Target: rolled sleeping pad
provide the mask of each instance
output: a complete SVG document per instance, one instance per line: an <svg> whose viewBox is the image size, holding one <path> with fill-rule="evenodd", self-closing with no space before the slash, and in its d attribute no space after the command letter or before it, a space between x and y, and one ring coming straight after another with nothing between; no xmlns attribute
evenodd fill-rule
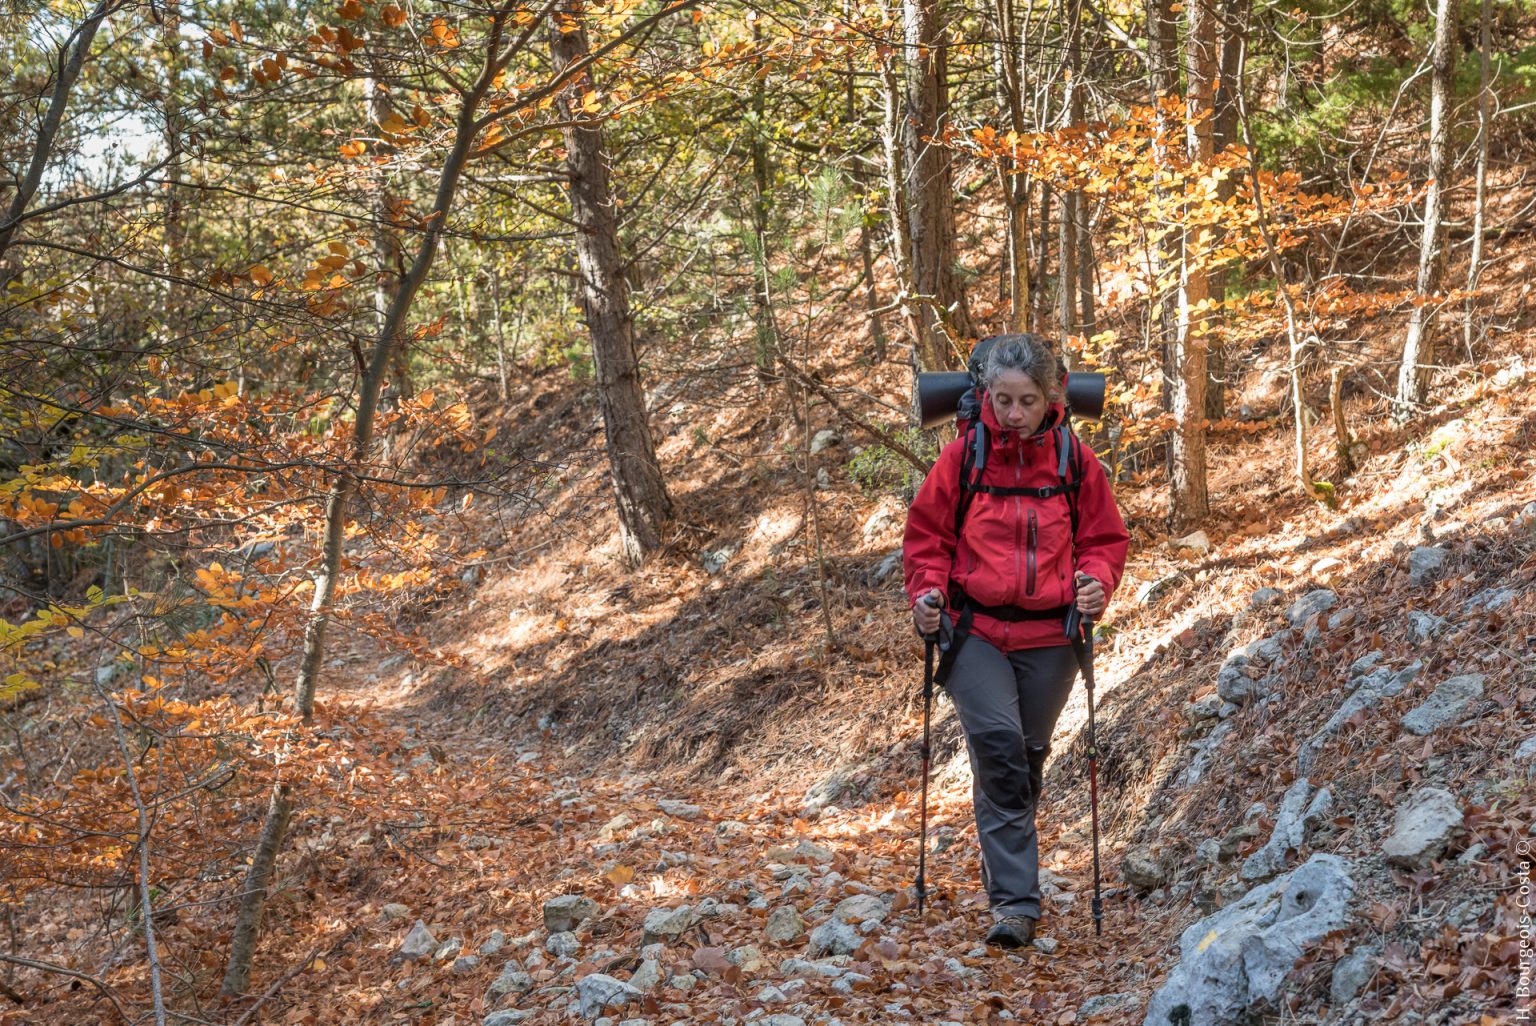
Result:
<svg viewBox="0 0 1536 1026"><path fill-rule="evenodd" d="M955 417L960 399L972 386L971 376L964 372L932 372L919 374L917 378L918 401L923 429L934 428ZM1073 416L1097 419L1102 418L1106 389L1106 376L1100 373L1079 371L1067 374L1066 403L1069 411Z"/></svg>

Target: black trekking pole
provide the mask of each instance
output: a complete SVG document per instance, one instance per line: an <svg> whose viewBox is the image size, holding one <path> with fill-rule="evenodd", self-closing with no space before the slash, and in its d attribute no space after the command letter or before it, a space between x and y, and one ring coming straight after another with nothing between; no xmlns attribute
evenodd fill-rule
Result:
<svg viewBox="0 0 1536 1026"><path fill-rule="evenodd" d="M1080 613L1075 604L1067 616L1067 633L1078 659L1084 677L1088 708L1090 793L1094 892L1092 902L1092 912L1096 936L1102 936L1102 909L1097 781L1097 768L1098 752L1096 742L1093 657L1093 621Z"/></svg>
<svg viewBox="0 0 1536 1026"><path fill-rule="evenodd" d="M940 632L922 636L925 643L925 666L923 692L923 738L920 752L922 764L921 771L920 827L918 868L915 886L918 914L923 914L926 896L926 837L928 784L931 755L931 708L934 688L935 648L947 650L950 644L946 625L941 618ZM931 606L938 607L931 594L920 600Z"/></svg>

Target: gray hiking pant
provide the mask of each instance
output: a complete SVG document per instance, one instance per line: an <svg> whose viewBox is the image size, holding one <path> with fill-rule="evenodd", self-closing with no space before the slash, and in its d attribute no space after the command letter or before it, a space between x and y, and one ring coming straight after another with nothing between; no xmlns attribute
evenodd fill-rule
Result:
<svg viewBox="0 0 1536 1026"><path fill-rule="evenodd" d="M947 686L965 732L973 776L973 804L981 850L983 883L995 918L1019 915L1038 920L1041 900L1038 877L1038 843L1035 813L1052 733L1075 680L1078 665L1071 645L1021 650L1006 654L973 634L962 644Z"/></svg>

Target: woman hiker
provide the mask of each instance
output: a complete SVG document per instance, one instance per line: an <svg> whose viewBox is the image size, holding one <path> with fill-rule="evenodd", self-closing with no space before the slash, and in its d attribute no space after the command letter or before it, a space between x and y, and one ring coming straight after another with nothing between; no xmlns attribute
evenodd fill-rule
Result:
<svg viewBox="0 0 1536 1026"><path fill-rule="evenodd" d="M939 630L941 614L956 624L951 663L939 673L954 703L966 737L973 775L973 804L982 858L982 879L993 920L985 940L1011 949L1032 943L1041 908L1035 811L1054 727L1079 669L1063 625L1072 603L1088 618L1099 618L1123 573L1129 538L1105 474L1091 450L1065 429L1061 376L1054 354L1038 335L999 336L981 371L981 420L985 427L986 455L979 481L969 468L967 431L944 448L910 508L904 539L905 585L917 631L927 637ZM971 488L962 488L962 473L972 472Z"/></svg>

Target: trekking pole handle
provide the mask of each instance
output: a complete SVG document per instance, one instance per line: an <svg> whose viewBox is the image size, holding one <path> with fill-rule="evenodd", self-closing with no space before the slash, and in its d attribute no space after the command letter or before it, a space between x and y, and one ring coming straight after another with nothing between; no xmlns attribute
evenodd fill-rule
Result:
<svg viewBox="0 0 1536 1026"><path fill-rule="evenodd" d="M948 613L941 613L940 625L938 631L933 634L923 635L923 641L930 643L937 643L940 650L947 652L951 643L952 627ZM923 596L920 601L932 608L943 609L940 600L931 592Z"/></svg>
<svg viewBox="0 0 1536 1026"><path fill-rule="evenodd" d="M1065 633L1068 638L1076 638L1086 634L1091 636L1093 627L1091 618L1083 614L1076 604L1074 591L1074 599L1065 620ZM1092 576L1081 571L1077 571L1074 575L1074 588L1080 588L1085 580L1096 580Z"/></svg>

